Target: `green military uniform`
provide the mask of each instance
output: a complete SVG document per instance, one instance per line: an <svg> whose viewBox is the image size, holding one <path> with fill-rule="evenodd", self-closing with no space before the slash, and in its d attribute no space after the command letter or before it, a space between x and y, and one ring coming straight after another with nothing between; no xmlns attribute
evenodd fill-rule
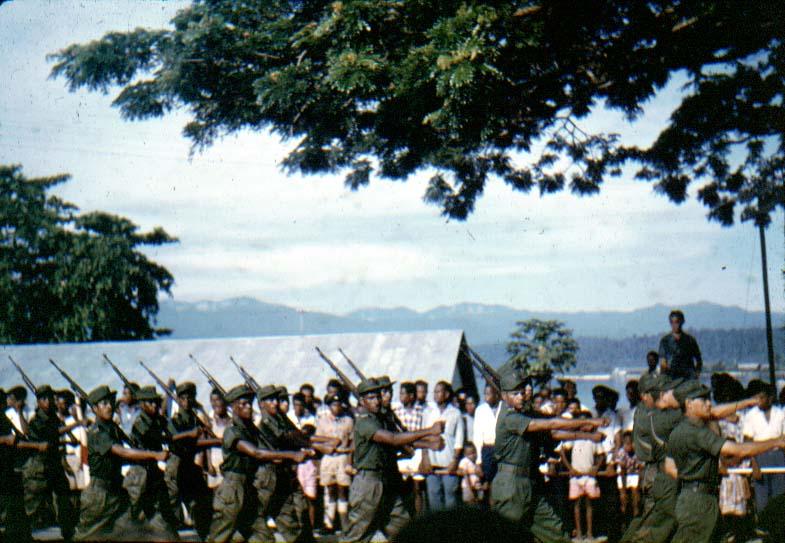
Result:
<svg viewBox="0 0 785 543"><path fill-rule="evenodd" d="M708 543L712 540L719 513L717 493L719 486L719 456L726 439L711 431L703 421L695 420L685 417L672 432L668 447L668 455L675 461L678 471L681 489L679 493L676 505L678 527L672 543ZM681 398L692 399L709 396L709 389L695 381L689 389L680 393Z"/></svg>
<svg viewBox="0 0 785 543"><path fill-rule="evenodd" d="M54 397L53 390L47 385L41 385L37 392L38 397L51 396L51 406L49 412L38 408L28 424L28 436L31 441L48 443L46 452L32 454L27 460L22 471L25 509L34 526L44 527L52 525L52 495L55 495L57 502L57 519L64 539L69 540L73 537L76 520L76 513L72 504L70 487L63 466L63 457L59 430L62 423L57 416L53 405Z"/></svg>
<svg viewBox="0 0 785 543"><path fill-rule="evenodd" d="M650 494L654 505L643 511L637 530L630 541L649 543L665 543L669 541L676 527L676 502L678 491L678 481L664 472L664 466L669 438L673 430L683 420L683 415L680 409L655 409L651 411L649 432L652 442L651 462L657 466ZM661 386L664 391L682 386L683 380L663 377Z"/></svg>
<svg viewBox="0 0 785 543"><path fill-rule="evenodd" d="M210 493L203 470L195 464L195 457L198 451L197 439L187 438L171 442L170 451L171 455L167 461L164 475L164 479L168 492L171 510L179 514L180 510L180 503L185 504L193 519L195 529L200 538L204 539L208 536L212 515ZM200 426L197 416L192 410L186 411L180 410L170 420L168 426L168 432L173 436L180 433L189 432ZM191 383L187 382L179 384L176 391L178 395L193 391L195 395L195 386Z"/></svg>
<svg viewBox="0 0 785 543"><path fill-rule="evenodd" d="M649 517L655 505L652 489L656 475L659 469L657 464L654 460L653 450L654 446L651 430L652 426L651 419L655 409L650 409L642 402L636 406L633 424L633 442L636 455L644 465L640 480L641 500L640 514L632 519L625 533L621 539L621 543L632 543L637 541L636 535L643 519ZM660 376L646 373L639 379L639 390L641 394L658 390L661 382Z"/></svg>
<svg viewBox="0 0 785 543"><path fill-rule="evenodd" d="M0 447L0 494L0 518L4 518L5 524L5 532L0 534L0 542L5 540L11 542L26 542L31 540L31 531L29 521L24 508L22 480L20 473L15 469L16 459L18 452L14 447ZM15 433L13 425L6 415L4 409L0 409L0 436L7 436ZM0 394L2 401L1 405L5 405L5 396Z"/></svg>
<svg viewBox="0 0 785 543"><path fill-rule="evenodd" d="M176 529L178 521L170 502L163 474L154 460L145 463L133 465L125 477L124 486L128 492L131 502L131 514L134 519L147 519L160 531L162 538L170 540L179 538ZM158 415L152 417L142 410L135 420L130 437L133 447L144 450L159 452L163 450L164 441L168 441L168 433L165 419ZM153 387L144 387L136 393L137 401L155 401L160 399Z"/></svg>
<svg viewBox="0 0 785 543"><path fill-rule="evenodd" d="M209 542L230 542L235 531L239 532L246 541L255 542L274 541L274 536L266 525L266 517L263 513L257 492L254 486L255 473L259 465L258 461L238 451L237 446L240 441L245 441L258 448L264 446L259 430L251 423L234 416L231 425L225 429L222 442L223 460L221 467L223 479L215 494L213 502L214 515L211 525ZM243 397L253 397L253 391L244 385L232 388L227 394L226 399L229 403Z"/></svg>
<svg viewBox="0 0 785 543"><path fill-rule="evenodd" d="M410 516L404 502L403 493L403 483L396 461L397 449L376 442L372 439L377 430L390 430L389 423L381 413L379 415L363 412L356 417L354 429L354 439L353 466L359 471L352 481L349 492L349 526L343 537L344 541L370 541L377 530L381 529L389 537L393 537L409 522ZM366 393L375 390L373 382L363 382L359 392Z"/></svg>
<svg viewBox="0 0 785 543"><path fill-rule="evenodd" d="M101 541L122 539L128 536L130 527L127 514L129 503L128 496L122 485L123 479L121 471L123 461L111 452L113 446L122 445L121 430L114 421L104 421L99 419L88 429L88 463L91 477L90 484L81 494L80 520L76 530L75 541ZM90 404L94 405L106 398L114 399L115 392L105 386L101 386L91 392L88 399Z"/></svg>
<svg viewBox="0 0 785 543"><path fill-rule="evenodd" d="M294 470L290 464L263 463L258 465L254 478L254 483L263 516L273 518L278 529L285 541L297 541L310 540L312 535L311 528L305 514L306 509L304 505L305 499ZM259 426L259 438L261 447L270 450L287 450L285 436L292 430L286 417L281 415L272 415L262 410ZM260 401L276 396L280 392L276 387L269 385L259 389L258 396ZM273 535L265 525L263 529L268 531L265 540L273 541Z"/></svg>
<svg viewBox="0 0 785 543"><path fill-rule="evenodd" d="M534 418L522 412L508 408L501 411L497 422L494 455L498 465L498 470L491 487L491 500L493 509L503 517L515 523L543 543L569 543L570 539L563 529L562 523L544 497L544 481L538 467L543 440L539 432L525 432ZM511 382L521 380L512 376L503 376L503 384L505 391L514 390L518 386Z"/></svg>

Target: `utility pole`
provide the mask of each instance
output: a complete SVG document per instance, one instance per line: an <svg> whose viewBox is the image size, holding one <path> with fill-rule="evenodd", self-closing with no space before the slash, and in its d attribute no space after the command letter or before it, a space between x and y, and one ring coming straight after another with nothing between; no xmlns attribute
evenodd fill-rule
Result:
<svg viewBox="0 0 785 543"><path fill-rule="evenodd" d="M765 235L765 227L762 223L758 225L760 239L763 282L766 327L766 331L769 371L770 381L772 386L776 387L775 359L774 357L773 336L768 281L767 258Z"/></svg>

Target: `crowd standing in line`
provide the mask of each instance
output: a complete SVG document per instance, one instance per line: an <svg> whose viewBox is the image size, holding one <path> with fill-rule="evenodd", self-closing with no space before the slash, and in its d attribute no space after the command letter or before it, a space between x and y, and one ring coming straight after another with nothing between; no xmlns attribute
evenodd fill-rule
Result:
<svg viewBox="0 0 785 543"><path fill-rule="evenodd" d="M471 390L454 390L446 380L433 383L405 381L398 384L398 402L392 402L395 383L387 376L365 379L352 390L339 380L330 380L322 400L308 382L292 395L284 387L240 385L211 391L209 414L198 404L195 383L171 384L174 401L162 398L154 386L125 385L119 398L106 384L93 389L81 403L72 392L38 385L32 413L23 385L0 392L5 411L0 411L0 512L7 541L30 541L32 530L57 524L65 540L147 539L176 541L179 529L191 525L201 540L230 541L236 532L252 541L274 541L276 531L287 541L306 541L336 533L341 541L369 541L379 529L392 538L417 516L454 510L462 504L491 511L541 543L579 541L707 543L727 535L740 542L757 534L777 540L777 524L765 520L785 499L785 475L764 470L785 466L785 413L773 385L756 379L745 387L728 374L713 374L710 389L698 381L703 362L696 340L682 330L685 316L676 310L670 314L671 331L647 357L647 372L625 385L626 405L619 405L620 393L602 384L592 390L593 406L581 404L574 381L563 377L556 388L543 384L535 391L533 378L509 363L499 370L499 381L486 383L481 404Z"/></svg>

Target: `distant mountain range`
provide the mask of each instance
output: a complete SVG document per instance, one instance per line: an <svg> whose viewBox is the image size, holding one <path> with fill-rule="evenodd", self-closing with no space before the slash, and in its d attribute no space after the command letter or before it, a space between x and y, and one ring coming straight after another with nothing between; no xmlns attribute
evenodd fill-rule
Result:
<svg viewBox="0 0 785 543"><path fill-rule="evenodd" d="M401 331L443 329L463 329L472 344L490 344L504 342L519 320L534 318L561 320L573 330L576 337L620 339L631 337L663 334L668 330L667 317L671 307L658 305L632 311L556 312L533 311L502 306L465 303L419 312L404 308L366 308L342 315L298 310L287 306L271 304L248 298L237 298L216 302L194 302L162 301L157 324L173 330L172 338L203 338L358 332ZM703 302L680 307L687 316L686 328L690 330L709 329L738 329L761 328L765 325L764 313L747 311L736 307ZM785 314L776 312L773 317L775 326L782 326Z"/></svg>

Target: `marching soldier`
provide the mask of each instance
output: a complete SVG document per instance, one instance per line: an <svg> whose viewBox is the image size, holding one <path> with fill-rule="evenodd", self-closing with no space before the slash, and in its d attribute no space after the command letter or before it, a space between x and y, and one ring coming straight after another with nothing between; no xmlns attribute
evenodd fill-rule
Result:
<svg viewBox="0 0 785 543"><path fill-rule="evenodd" d="M493 508L503 517L519 525L543 543L569 543L570 539L563 529L561 521L546 501L543 494L543 479L539 470L540 452L546 437L553 431L573 431L574 435L558 435L564 439L580 439L588 436L578 431L584 426L590 426L596 429L607 424L607 419L534 418L525 411L528 405L526 389L530 379L513 368L501 375L501 388L505 392L509 407L500 414L496 429L495 456L498 463L498 470L492 484L491 497Z"/></svg>
<svg viewBox="0 0 785 543"><path fill-rule="evenodd" d="M256 470L254 481L263 517L273 517L278 530L286 541L307 541L312 539L312 528L306 520L307 505L301 488L291 464L271 463L261 463ZM259 425L260 442L269 450L280 451L307 445L307 441L303 443L297 442L298 433L289 419L280 413L279 404L280 388L269 384L258 389L257 398L262 409ZM265 540L271 540L272 534L268 532Z"/></svg>
<svg viewBox="0 0 785 543"><path fill-rule="evenodd" d="M382 529L388 537L394 536L409 520L409 514L404 504L403 483L397 464L397 450L403 446L412 445L418 448L432 447L441 448L444 444L438 439L444 427L441 421L429 428L415 432L391 432L386 416L382 415L380 391L388 385L380 385L375 379L361 381L358 387L358 392L363 409L355 421L354 438L353 466L358 472L352 481L349 493L349 525L343 536L344 541L370 541L377 530Z"/></svg>
<svg viewBox="0 0 785 543"><path fill-rule="evenodd" d="M697 381L686 381L681 378L673 378L663 375L651 389L651 393L655 400L655 409L651 412L650 423L652 442L652 461L659 467L651 487L653 506L641 516L636 532L630 541L639 541L647 543L664 543L669 541L677 525L676 506L678 487L677 475L666 463L667 449L670 436L675 427L682 421L684 415L676 398L677 391L682 387L689 387ZM738 410L745 409L759 403L759 398L751 398L743 401L710 407L710 416L716 419L724 418Z"/></svg>
<svg viewBox="0 0 785 543"><path fill-rule="evenodd" d="M678 527L672 543L709 543L712 539L719 514L718 498L719 480L719 455L747 458L778 448L785 449L785 435L765 441L740 443L725 439L714 432L706 425L713 415L709 389L695 379L676 389L674 394L681 407L684 417L670 435L668 446L668 464L675 464L681 489L675 507Z"/></svg>
<svg viewBox="0 0 785 543"><path fill-rule="evenodd" d="M0 482L0 517L4 516L5 524L5 532L0 534L0 541L23 542L31 541L31 528L24 508L22 479L19 471L15 469L17 458L26 450L31 450L43 454L49 446L45 443L36 443L20 441L19 434L3 409L0 409ZM0 388L0 405L5 405L6 397L5 392Z"/></svg>
<svg viewBox="0 0 785 543"><path fill-rule="evenodd" d="M253 392L247 385L238 385L227 392L226 401L232 405L232 421L230 426L225 429L223 436L223 462L221 466L223 479L215 494L213 505L215 512L211 525L209 541L219 543L230 541L236 530L247 540L256 541L274 541L275 537L266 525L265 504L260 503L259 494L254 486L256 472L259 465L270 465L277 460L298 463L306 459L306 453L302 451L272 451L253 422Z"/></svg>
<svg viewBox="0 0 785 543"><path fill-rule="evenodd" d="M635 454L644 465L640 479L641 499L641 513L632 520L620 543L632 543L642 518L648 517L654 506L654 500L651 493L652 486L658 469L652 455L653 445L651 431L651 421L652 411L656 408L652 391L661 387L664 376L648 372L643 374L639 380L639 391L642 399L635 409L633 425L633 439Z"/></svg>
<svg viewBox="0 0 785 543"><path fill-rule="evenodd" d="M116 393L103 384L90 392L87 399L97 419L88 431L88 461L91 477L90 485L82 492L80 517L74 540L82 541L101 541L127 539L134 534L127 513L129 502L128 496L122 485L123 481L121 470L123 462L132 462L165 461L169 454L164 451L155 452L123 447L121 428L113 421ZM135 538L139 539L142 535L137 534Z"/></svg>
<svg viewBox="0 0 785 543"><path fill-rule="evenodd" d="M51 525L52 495L55 495L57 502L57 519L64 541L72 540L76 523L76 515L70 497L70 486L63 467L63 456L60 446L61 434L71 429L62 425L57 415L54 403L54 390L48 385L41 385L36 388L37 410L28 425L28 436L31 441L46 442L48 446L45 452L32 454L23 467L24 498L26 513L34 522L43 526Z"/></svg>
<svg viewBox="0 0 785 543"><path fill-rule="evenodd" d="M136 520L143 518L152 523L159 532L163 540L178 540L177 518L172 508L163 474L156 461L149 461L132 466L125 478L124 485L131 499L131 517ZM162 398L156 391L155 386L146 386L135 391L135 400L139 402L140 410L133 424L131 435L132 444L136 448L154 452L163 452L163 444L169 440L166 420L160 413Z"/></svg>
<svg viewBox="0 0 785 543"><path fill-rule="evenodd" d="M182 382L176 388L179 411L169 420L168 430L171 436L170 455L167 462L164 478L168 491L171 510L179 512L181 502L186 505L192 516L195 529L201 540L206 539L209 532L212 513L209 493L204 472L195 462L196 453L206 448L220 446L220 439L203 439L203 429L194 410L196 403L196 385L191 382Z"/></svg>

